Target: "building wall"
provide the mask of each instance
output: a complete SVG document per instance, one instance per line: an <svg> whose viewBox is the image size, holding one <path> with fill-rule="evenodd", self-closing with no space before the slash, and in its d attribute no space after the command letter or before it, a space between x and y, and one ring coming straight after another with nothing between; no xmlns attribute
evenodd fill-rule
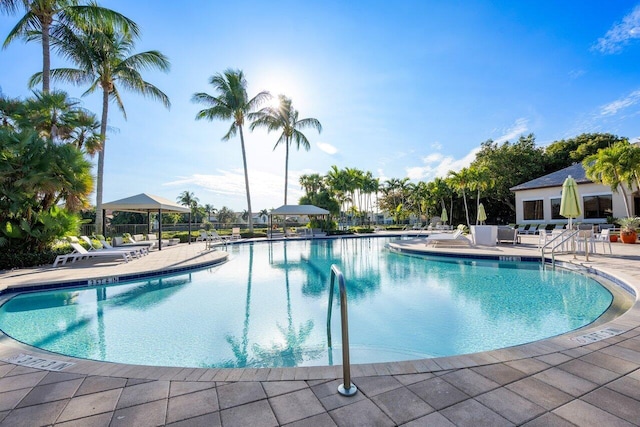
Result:
<svg viewBox="0 0 640 427"><path fill-rule="evenodd" d="M552 219L551 204L551 199L560 198L562 187L558 186L556 187L550 187L516 191L516 223L521 224L526 224L528 223L537 224L542 222L547 223L567 223L567 219ZM585 196L604 195L612 195L612 200L613 216L618 218L627 216L623 197L621 193L612 193L610 187L594 183L589 183L585 184L578 184L578 191L581 198ZM538 200L543 199L544 220L524 220L523 205L524 201ZM586 222L593 223L605 223L607 219L595 219L589 218ZM583 216L574 220L577 222L584 222ZM633 207L633 197L629 195L629 202Z"/></svg>

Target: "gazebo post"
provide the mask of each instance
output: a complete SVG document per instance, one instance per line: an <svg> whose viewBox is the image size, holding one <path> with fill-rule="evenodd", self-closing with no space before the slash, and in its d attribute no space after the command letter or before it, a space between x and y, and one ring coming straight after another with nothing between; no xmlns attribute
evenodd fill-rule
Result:
<svg viewBox="0 0 640 427"><path fill-rule="evenodd" d="M191 229L192 231L191 224L191 212L189 212L188 217L188 243L190 246L191 242Z"/></svg>
<svg viewBox="0 0 640 427"><path fill-rule="evenodd" d="M159 228L158 245L158 250L160 251L162 248L162 218L161 214L162 214L162 208L158 209Z"/></svg>
<svg viewBox="0 0 640 427"><path fill-rule="evenodd" d="M106 211L107 210L103 209L101 215L102 213L102 234L105 238L106 240Z"/></svg>

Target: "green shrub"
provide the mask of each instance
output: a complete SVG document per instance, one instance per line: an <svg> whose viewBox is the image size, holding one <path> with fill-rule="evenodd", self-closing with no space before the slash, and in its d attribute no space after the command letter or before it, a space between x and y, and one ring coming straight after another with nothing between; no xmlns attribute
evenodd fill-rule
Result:
<svg viewBox="0 0 640 427"><path fill-rule="evenodd" d="M353 231L356 233L360 234L373 233L374 231L374 229L366 227L353 227Z"/></svg>
<svg viewBox="0 0 640 427"><path fill-rule="evenodd" d="M40 252L24 252L4 251L0 252L0 270L10 270L16 268L25 268L52 264L57 256L71 252L70 248L67 244L66 248L62 247Z"/></svg>

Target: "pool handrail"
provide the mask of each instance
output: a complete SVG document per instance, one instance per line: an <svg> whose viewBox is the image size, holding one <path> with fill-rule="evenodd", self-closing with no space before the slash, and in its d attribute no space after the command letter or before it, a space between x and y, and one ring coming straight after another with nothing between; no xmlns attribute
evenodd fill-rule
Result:
<svg viewBox="0 0 640 427"><path fill-rule="evenodd" d="M358 390L355 384L351 384L349 349L348 326L347 301L347 296L344 276L336 264L332 264L331 269L327 322L327 338L329 350L332 346L331 335L331 319L335 279L338 278L339 290L340 295L341 315L342 345L343 372L344 382L338 386L338 391L341 395L348 396L354 396Z"/></svg>

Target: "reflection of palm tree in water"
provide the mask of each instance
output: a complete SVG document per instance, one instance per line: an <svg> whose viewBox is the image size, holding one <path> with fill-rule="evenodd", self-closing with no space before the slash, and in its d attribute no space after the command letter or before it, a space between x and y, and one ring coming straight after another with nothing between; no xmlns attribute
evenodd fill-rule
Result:
<svg viewBox="0 0 640 427"><path fill-rule="evenodd" d="M311 349L305 346L305 342L309 337L314 325L313 320L309 320L296 329L293 322L290 291L289 270L287 260L287 250L285 241L284 250L285 282L286 288L287 312L287 327L286 329L279 324L277 326L279 330L285 338L285 344L272 343L270 347L264 348L257 344L253 345L253 350L257 356L254 365L262 367L288 367L297 366L305 360L311 360L319 358L323 352L322 348Z"/></svg>
<svg viewBox="0 0 640 427"><path fill-rule="evenodd" d="M223 363L223 367L246 367L248 363L248 335L250 315L251 288L252 282L253 258L253 245L249 245L249 263L247 283L247 293L245 305L245 316L242 335L242 342L230 335L225 336L225 340L230 344L236 361L231 360Z"/></svg>

